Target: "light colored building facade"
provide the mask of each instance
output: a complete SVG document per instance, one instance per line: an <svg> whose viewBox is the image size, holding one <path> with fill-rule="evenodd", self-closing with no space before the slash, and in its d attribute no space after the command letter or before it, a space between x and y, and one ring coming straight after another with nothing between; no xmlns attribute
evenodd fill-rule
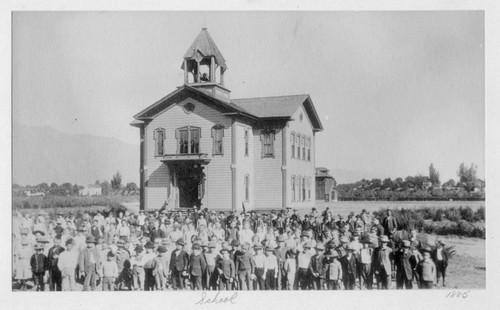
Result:
<svg viewBox="0 0 500 310"><path fill-rule="evenodd" d="M230 91L224 87L224 74L227 68L223 57L205 28L204 28L186 53L181 67L184 71L184 85L134 116L134 121L130 124L140 129L141 148L140 161L140 209L159 209L166 201L169 208L190 208L194 206L216 210L252 210L312 207L315 201L315 170L314 166L315 134L323 129L311 99L308 95L300 95L260 98L230 99Z"/></svg>

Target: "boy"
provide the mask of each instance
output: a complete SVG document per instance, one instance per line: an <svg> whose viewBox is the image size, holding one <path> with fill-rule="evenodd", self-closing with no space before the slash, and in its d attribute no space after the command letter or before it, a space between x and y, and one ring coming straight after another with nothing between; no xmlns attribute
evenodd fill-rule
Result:
<svg viewBox="0 0 500 310"><path fill-rule="evenodd" d="M133 277L133 284L134 290L138 290L143 291L144 289L145 274L144 270L144 266L145 262L144 259L143 248L142 246L138 244L135 249L135 255L131 260L132 269Z"/></svg>
<svg viewBox="0 0 500 310"><path fill-rule="evenodd" d="M64 252L64 248L61 245L61 240L59 236L56 236L54 240L54 246L49 249L48 254L48 267L50 278L50 283L49 287L50 291L62 291L62 279L61 272L57 265L60 253Z"/></svg>
<svg viewBox="0 0 500 310"><path fill-rule="evenodd" d="M328 272L327 275L328 289L331 290L338 290L339 288L339 284L342 279L342 267L339 261L338 260L338 252L332 249L329 255L327 255Z"/></svg>
<svg viewBox="0 0 500 310"><path fill-rule="evenodd" d="M433 252L431 256L436 266L437 272L437 284L439 284L440 277L442 276L443 280L443 287L446 287L446 280L445 282L446 271L448 264L448 257L447 253L444 248L444 244L442 241L438 241L436 249Z"/></svg>
<svg viewBox="0 0 500 310"><path fill-rule="evenodd" d="M325 277L326 275L324 265L323 266L325 248L323 242L317 242L316 249L317 253L311 257L311 261L309 269L312 276L312 285L314 290L323 290L325 283Z"/></svg>
<svg viewBox="0 0 500 310"><path fill-rule="evenodd" d="M355 246L349 245L348 247L346 256L342 257L340 261L342 266L342 270L344 287L347 290L354 290L356 282L357 276L357 271L358 269L357 264L358 262L356 257L354 254L357 250Z"/></svg>
<svg viewBox="0 0 500 310"><path fill-rule="evenodd" d="M165 290L166 288L166 281L168 274L168 266L165 259L167 250L165 246L161 245L157 248L158 256L154 258L153 263L153 276L155 277L156 287L157 290Z"/></svg>
<svg viewBox="0 0 500 310"><path fill-rule="evenodd" d="M114 258L115 255L111 252L107 252L107 260L102 263L102 274L103 278L102 285L102 290L105 291L114 291L114 288L115 280L118 276L118 268Z"/></svg>
<svg viewBox="0 0 500 310"><path fill-rule="evenodd" d="M171 273L173 289L176 290L178 289L183 290L184 288L184 279L187 275L187 271L189 266L189 256L184 249L185 241L181 238L176 241L176 250L172 252L170 262L170 266L169 266Z"/></svg>
<svg viewBox="0 0 500 310"><path fill-rule="evenodd" d="M253 246L255 253L254 257L255 265L255 273L256 279L253 284L253 289L256 290L264 290L265 288L264 280L265 276L265 263L266 257L263 253L262 248L263 250L262 245L258 244L257 244Z"/></svg>
<svg viewBox="0 0 500 310"><path fill-rule="evenodd" d="M235 265L232 259L230 259L230 254L228 248L223 248L220 252L222 256L222 260L219 261L217 267L219 275L220 275L218 280L219 284L219 290L231 290L233 282L235 278L236 272Z"/></svg>
<svg viewBox="0 0 500 310"><path fill-rule="evenodd" d="M88 291L90 286L91 290L94 291L96 287L97 283L97 279L100 275L101 269L101 258L98 251L95 246L96 242L94 236L87 236L86 241L87 247L81 251L78 259L79 263L80 276L85 276L83 287L83 291Z"/></svg>
<svg viewBox="0 0 500 310"><path fill-rule="evenodd" d="M43 252L44 248L43 244L36 243L34 247L35 251L30 260L31 270L33 274L34 284L36 288L36 291L45 291L44 282L44 276L47 270L48 265L47 258Z"/></svg>
<svg viewBox="0 0 500 310"><path fill-rule="evenodd" d="M404 286L407 289L412 289L413 275L413 269L411 265L411 258L412 254L410 250L411 245L409 240L402 240L402 249L396 253L395 257L396 273L396 289L403 289Z"/></svg>
<svg viewBox="0 0 500 310"><path fill-rule="evenodd" d="M252 290L252 282L255 278L255 262L253 257L247 252L249 248L249 244L244 244L241 248L241 250L237 250L234 254L235 268L238 274L238 280L241 290Z"/></svg>
<svg viewBox="0 0 500 310"><path fill-rule="evenodd" d="M144 290L147 291L154 290L155 284L155 278L153 275L153 260L154 260L156 256L154 252L153 253L154 246L153 242L149 241L145 244L146 253L145 253L143 258L144 264L144 271L145 275L144 282Z"/></svg>
<svg viewBox="0 0 500 310"><path fill-rule="evenodd" d="M264 263L265 269L264 277L265 285L265 290L275 290L276 279L278 278L278 262L276 257L273 253L274 249L270 246L267 246L265 250L266 252L265 265Z"/></svg>
<svg viewBox="0 0 500 310"><path fill-rule="evenodd" d="M207 272L207 266L206 261L204 257L201 252L201 248L200 244L196 243L192 246L193 253L191 254L189 266L191 279L191 284L192 290L202 290L202 276Z"/></svg>
<svg viewBox="0 0 500 310"><path fill-rule="evenodd" d="M377 280L377 285L379 289L389 289L391 282L392 270L394 269L393 264L393 256L392 249L387 246L389 239L386 234L380 237L380 246L374 250L373 259L373 270Z"/></svg>
<svg viewBox="0 0 500 310"><path fill-rule="evenodd" d="M432 289L436 280L436 267L434 263L431 258L431 249L427 248L423 248L423 260L418 264L417 270L419 274L420 282L420 288L428 289Z"/></svg>
<svg viewBox="0 0 500 310"><path fill-rule="evenodd" d="M371 290L372 288L373 281L372 266L372 262L373 248L371 248L371 242L367 236L361 240L362 246L364 246L360 250L358 258L359 274L359 281L361 290L366 289Z"/></svg>
<svg viewBox="0 0 500 310"><path fill-rule="evenodd" d="M297 275L297 283L301 290L306 290L310 288L310 279L309 268L311 260L311 252L310 254L311 245L309 242L305 242L302 248L302 251L298 254L297 259L298 270Z"/></svg>

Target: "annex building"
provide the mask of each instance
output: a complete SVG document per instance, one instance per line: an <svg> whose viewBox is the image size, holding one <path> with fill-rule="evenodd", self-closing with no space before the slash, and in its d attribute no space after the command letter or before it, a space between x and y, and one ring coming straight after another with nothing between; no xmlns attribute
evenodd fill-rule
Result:
<svg viewBox="0 0 500 310"><path fill-rule="evenodd" d="M313 207L316 201L315 178L315 134L323 129L320 120L309 95L290 95L271 97L232 99L229 90L223 85L227 68L225 59L204 27L184 56L181 67L184 72L184 83L172 92L135 115L131 125L140 129L140 209L159 209L167 200L169 209L199 207L211 210L252 210Z"/></svg>

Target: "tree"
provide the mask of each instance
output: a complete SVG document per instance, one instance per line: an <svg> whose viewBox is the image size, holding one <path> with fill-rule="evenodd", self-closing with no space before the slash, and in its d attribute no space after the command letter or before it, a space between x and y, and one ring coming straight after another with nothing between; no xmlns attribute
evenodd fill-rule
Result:
<svg viewBox="0 0 500 310"><path fill-rule="evenodd" d="M101 187L103 196L104 195L109 195L110 191L110 186L109 182L105 180L106 181L101 182Z"/></svg>
<svg viewBox="0 0 500 310"><path fill-rule="evenodd" d="M128 192L137 191L139 189L137 185L135 184L137 183L131 182L126 184L125 188Z"/></svg>
<svg viewBox="0 0 500 310"><path fill-rule="evenodd" d="M117 172L113 177L111 181L111 188L114 190L119 190L121 189L121 185L122 179L121 175L119 171L117 171Z"/></svg>
<svg viewBox="0 0 500 310"><path fill-rule="evenodd" d="M457 174L459 178L459 181L463 184L465 189L468 191L470 191L474 189L474 185L477 179L477 165L471 163L470 167L468 167L463 163L461 163L458 170Z"/></svg>
<svg viewBox="0 0 500 310"><path fill-rule="evenodd" d="M431 163L429 167L429 176L430 182L431 182L433 186L439 186L440 184L440 176L439 172L435 169L432 163Z"/></svg>
<svg viewBox="0 0 500 310"><path fill-rule="evenodd" d="M58 186L57 183L53 182L54 183L51 183L50 187L51 189L55 189L59 187Z"/></svg>
<svg viewBox="0 0 500 310"><path fill-rule="evenodd" d="M452 179L449 180L441 185L444 187L455 187L456 185L455 181Z"/></svg>

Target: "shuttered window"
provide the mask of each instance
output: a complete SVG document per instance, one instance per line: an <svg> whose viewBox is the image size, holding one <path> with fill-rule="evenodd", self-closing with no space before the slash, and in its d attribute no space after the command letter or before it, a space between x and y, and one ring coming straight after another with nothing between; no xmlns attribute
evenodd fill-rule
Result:
<svg viewBox="0 0 500 310"><path fill-rule="evenodd" d="M302 158L305 162L306 158L306 153L305 138L303 135L301 139L302 153Z"/></svg>
<svg viewBox="0 0 500 310"><path fill-rule="evenodd" d="M307 140L307 159L310 163L311 159L311 140L310 136Z"/></svg>
<svg viewBox="0 0 500 310"><path fill-rule="evenodd" d="M291 178L292 193L292 197L291 198L292 202L294 202L296 198L296 185L295 178L293 175Z"/></svg>
<svg viewBox="0 0 500 310"><path fill-rule="evenodd" d="M223 155L223 143L224 131L224 127L220 125L217 125L212 128L213 148L213 155Z"/></svg>
<svg viewBox="0 0 500 310"><path fill-rule="evenodd" d="M155 149L155 156L164 156L164 147L165 135L165 131L163 128L159 128L154 131Z"/></svg>
<svg viewBox="0 0 500 310"><path fill-rule="evenodd" d="M295 158L295 133L291 133L291 157L292 159Z"/></svg>
<svg viewBox="0 0 500 310"><path fill-rule="evenodd" d="M249 129L247 129L249 128L245 129L244 133L245 145L245 156L248 157L249 155Z"/></svg>
<svg viewBox="0 0 500 310"><path fill-rule="evenodd" d="M306 193L305 178L301 178L302 182L302 201L305 201L306 199Z"/></svg>
<svg viewBox="0 0 500 310"><path fill-rule="evenodd" d="M249 188L250 184L249 175L245 175L244 183L245 185L245 201L249 202L249 194L250 196Z"/></svg>

